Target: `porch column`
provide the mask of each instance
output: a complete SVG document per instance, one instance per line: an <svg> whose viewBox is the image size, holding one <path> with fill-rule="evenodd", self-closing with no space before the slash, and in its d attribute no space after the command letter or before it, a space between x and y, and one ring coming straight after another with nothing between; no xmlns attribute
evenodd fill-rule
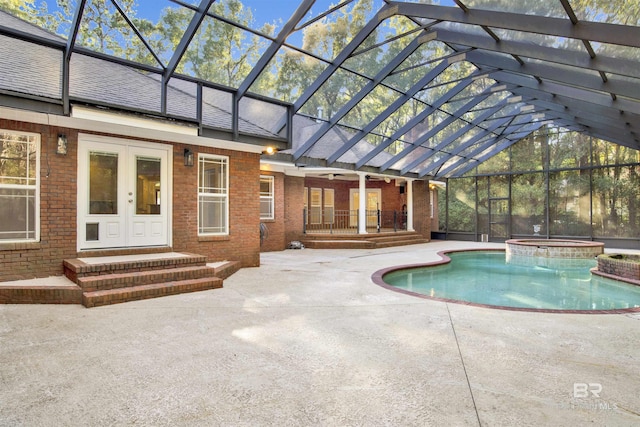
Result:
<svg viewBox="0 0 640 427"><path fill-rule="evenodd" d="M406 179L407 202L407 231L414 231L413 220L413 192L412 187L413 179Z"/></svg>
<svg viewBox="0 0 640 427"><path fill-rule="evenodd" d="M358 212L358 234L367 234L366 227L367 216L366 215L366 174L362 173L358 173L359 179L359 194L358 201L359 199Z"/></svg>

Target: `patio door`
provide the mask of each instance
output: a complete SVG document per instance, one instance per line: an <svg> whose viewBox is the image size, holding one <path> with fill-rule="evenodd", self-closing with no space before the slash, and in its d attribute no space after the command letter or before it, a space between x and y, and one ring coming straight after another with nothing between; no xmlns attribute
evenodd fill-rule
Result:
<svg viewBox="0 0 640 427"><path fill-rule="evenodd" d="M170 147L159 144L151 144L85 135L79 137L78 158L78 250L168 245L170 236L168 170L169 165Z"/></svg>
<svg viewBox="0 0 640 427"><path fill-rule="evenodd" d="M377 227L377 211L379 208L381 200L381 189L366 189L366 197L365 208L367 212L366 220L367 224L367 227ZM356 227L358 218L357 211L359 208L359 201L360 193L358 189L350 189L350 209L353 215L350 215L350 227Z"/></svg>
<svg viewBox="0 0 640 427"><path fill-rule="evenodd" d="M489 241L505 241L509 235L509 198L494 198L489 200L489 218L490 226Z"/></svg>

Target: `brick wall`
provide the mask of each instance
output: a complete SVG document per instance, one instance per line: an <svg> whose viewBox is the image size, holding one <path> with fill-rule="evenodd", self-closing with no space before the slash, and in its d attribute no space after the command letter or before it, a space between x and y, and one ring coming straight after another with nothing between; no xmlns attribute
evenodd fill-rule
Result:
<svg viewBox="0 0 640 427"><path fill-rule="evenodd" d="M285 237L286 206L285 203L285 175L281 173L261 171L261 175L274 177L274 220L261 220L267 227L268 232L261 246L261 251L267 252L284 250L286 246Z"/></svg>
<svg viewBox="0 0 640 427"><path fill-rule="evenodd" d="M414 211L413 223L415 231L423 235L424 238L430 240L431 236L430 200L430 193L428 181L413 181L412 187L413 193L413 213Z"/></svg>
<svg viewBox="0 0 640 427"><path fill-rule="evenodd" d="M0 244L0 281L20 280L29 278L59 275L63 273L62 259L76 256L76 197L77 131L69 129L0 119L0 129L40 134L40 207L40 242L34 243ZM66 134L68 141L68 152L65 156L56 154L58 134Z"/></svg>
<svg viewBox="0 0 640 427"><path fill-rule="evenodd" d="M173 250L191 252L207 256L209 262L227 260L240 261L242 267L258 266L260 261L259 256L260 247L259 226L259 154L202 147L186 146L175 143L173 168L174 176L173 201ZM198 172L197 161L199 153L229 156L229 213L230 227L228 236L197 236L197 213L198 203L197 176ZM185 147L194 151L195 161L194 167L185 167L183 157Z"/></svg>
<svg viewBox="0 0 640 427"><path fill-rule="evenodd" d="M597 258L598 266L598 270L611 275L634 280L640 280L640 256L626 255L610 255L599 255Z"/></svg>
<svg viewBox="0 0 640 427"><path fill-rule="evenodd" d="M0 129L41 134L40 177L40 242L11 244L0 243L0 282L58 275L63 274L63 259L78 257L76 249L77 160L78 130L0 119ZM193 252L207 256L209 262L228 260L239 261L243 267L259 266L259 154L189 146L194 152L203 152L229 156L230 236L197 238L197 167L184 167L183 160L184 145L174 144L173 219L173 250ZM68 142L67 155L56 154L57 134L66 134Z"/></svg>
<svg viewBox="0 0 640 427"><path fill-rule="evenodd" d="M304 198L304 193L305 179L302 177L284 176L284 201L285 223L286 224L284 238L285 245L292 241L299 240L303 237L303 220Z"/></svg>
<svg viewBox="0 0 640 427"><path fill-rule="evenodd" d="M335 210L350 210L350 189L359 189L359 181L345 181L336 179L332 180L309 177L305 179L305 186L309 188L334 189L335 201ZM402 211L402 206L406 204L406 193L400 194L400 188L392 181L388 184L383 181L369 181L365 184L367 189L381 189L381 203L380 210L391 211Z"/></svg>

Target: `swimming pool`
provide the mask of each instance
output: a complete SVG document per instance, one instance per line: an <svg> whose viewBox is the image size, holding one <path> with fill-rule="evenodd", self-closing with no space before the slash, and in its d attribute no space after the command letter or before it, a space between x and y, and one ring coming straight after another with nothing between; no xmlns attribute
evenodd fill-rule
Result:
<svg viewBox="0 0 640 427"><path fill-rule="evenodd" d="M447 253L439 265L403 266L380 270L373 275L374 282L387 288L412 295L444 301L505 309L535 311L608 313L640 311L640 287L593 275L589 271L598 264L595 259L573 260L569 263L550 265L542 261L539 265L532 264L507 263L504 251L466 251Z"/></svg>

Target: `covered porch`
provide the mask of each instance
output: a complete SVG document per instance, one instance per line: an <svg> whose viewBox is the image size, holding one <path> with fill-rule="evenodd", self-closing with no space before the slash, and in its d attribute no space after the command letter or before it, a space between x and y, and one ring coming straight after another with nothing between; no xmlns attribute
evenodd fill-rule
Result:
<svg viewBox="0 0 640 427"><path fill-rule="evenodd" d="M373 233L393 233L406 231L415 232L413 221L413 181L409 179L393 179L387 176L375 176L361 172L351 173L335 173L317 172L306 173L305 178L303 221L303 234L365 235Z"/></svg>

